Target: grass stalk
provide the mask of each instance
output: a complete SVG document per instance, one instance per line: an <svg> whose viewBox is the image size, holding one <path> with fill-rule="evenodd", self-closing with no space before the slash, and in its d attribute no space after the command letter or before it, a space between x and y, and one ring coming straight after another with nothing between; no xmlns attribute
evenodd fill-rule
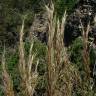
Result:
<svg viewBox="0 0 96 96"><path fill-rule="evenodd" d="M13 86L13 82L8 72L7 72L5 60L5 47L4 50L2 57L2 75L3 79L2 77L3 81L3 87L4 85L3 89L4 87L4 92L5 96L15 96L14 93Z"/></svg>

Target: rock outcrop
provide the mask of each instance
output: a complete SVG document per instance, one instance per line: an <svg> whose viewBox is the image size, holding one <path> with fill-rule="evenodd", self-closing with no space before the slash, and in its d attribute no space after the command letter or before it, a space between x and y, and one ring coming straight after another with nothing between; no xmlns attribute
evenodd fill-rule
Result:
<svg viewBox="0 0 96 96"><path fill-rule="evenodd" d="M45 13L41 14L37 14L34 19L33 23L31 27L31 31L33 36L36 37L43 42L47 42L47 38L48 26L48 21L47 14Z"/></svg>
<svg viewBox="0 0 96 96"><path fill-rule="evenodd" d="M79 0L79 1L75 6L73 11L69 16L68 15L67 22L65 30L65 41L66 45L69 45L72 41L73 40L77 37L81 35L81 34L80 27L81 29L80 23L80 19L82 23L85 28L86 28L87 25L90 21L91 26L90 33L89 35L93 37L96 33L96 28L95 23L96 21L94 20L96 13L96 7L95 9L96 4L95 0Z"/></svg>
<svg viewBox="0 0 96 96"><path fill-rule="evenodd" d="M67 19L67 23L65 29L65 37L64 41L66 46L70 45L74 39L81 35L80 24L80 19L82 23L85 28L90 21L91 26L90 33L89 35L93 37L96 33L96 25L95 27L96 19L95 17L96 13L96 1L94 0L78 0L77 4L75 4L75 5L72 12L69 15ZM45 13L36 15L35 19L34 20L33 24L31 28L31 30L34 36L38 38L43 42L47 42L47 37L48 27L48 23L47 25L48 21L47 14L45 11Z"/></svg>

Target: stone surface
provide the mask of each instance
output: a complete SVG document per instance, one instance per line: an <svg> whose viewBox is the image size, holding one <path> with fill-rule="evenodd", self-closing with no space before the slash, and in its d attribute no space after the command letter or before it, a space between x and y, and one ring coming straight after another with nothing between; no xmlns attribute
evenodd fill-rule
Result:
<svg viewBox="0 0 96 96"><path fill-rule="evenodd" d="M45 13L41 14L43 13L39 14L37 14L34 19L33 23L31 27L31 32L33 36L38 38L39 39L43 42L46 42L47 39L46 34L48 30L48 23L47 14Z"/></svg>
<svg viewBox="0 0 96 96"><path fill-rule="evenodd" d="M95 0L79 0L79 1L75 6L73 11L69 16L68 15L67 22L65 30L65 41L66 45L70 45L70 44L72 41L73 40L77 37L81 35L81 29L80 31L81 25L80 27L81 23L80 23L81 21L83 25L86 29L86 27L90 21L91 26L90 30L90 34L89 35L93 37L96 33L96 25L95 27L96 23L95 25L96 22L94 22L94 18L96 14L96 7L95 9L96 4Z"/></svg>

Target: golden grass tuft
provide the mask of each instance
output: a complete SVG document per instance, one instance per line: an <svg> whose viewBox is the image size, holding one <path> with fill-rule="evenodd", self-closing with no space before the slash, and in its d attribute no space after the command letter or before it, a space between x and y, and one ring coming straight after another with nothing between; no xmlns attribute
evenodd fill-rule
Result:
<svg viewBox="0 0 96 96"><path fill-rule="evenodd" d="M28 58L26 57L25 56L25 51L23 39L24 35L24 25L25 17L23 20L22 26L20 31L20 35L19 48L19 67L20 73L22 80L23 84L22 82L22 86L25 90L24 94L27 94L24 96L33 96L34 92L35 92L35 88L37 83L38 75L37 69L39 61L38 59L35 67L35 71L34 72L32 71L33 63L34 60L36 55L32 54L33 45L33 41L31 41L30 50L29 49L29 54Z"/></svg>
<svg viewBox="0 0 96 96"><path fill-rule="evenodd" d="M79 75L78 70L75 69L75 68L71 63L69 59L69 57L67 53L67 50L64 44L64 29L66 24L66 20L67 16L66 11L65 12L61 22L56 17L56 15L54 15L54 5L52 4L50 9L47 5L46 8L48 15L48 20L49 20L48 24L49 28L48 33L48 71L47 69L48 73L47 77L48 83L48 87L47 92L48 90L47 94L48 92L47 96L72 96L72 94L74 83L78 84L77 83L81 80L80 79Z"/></svg>

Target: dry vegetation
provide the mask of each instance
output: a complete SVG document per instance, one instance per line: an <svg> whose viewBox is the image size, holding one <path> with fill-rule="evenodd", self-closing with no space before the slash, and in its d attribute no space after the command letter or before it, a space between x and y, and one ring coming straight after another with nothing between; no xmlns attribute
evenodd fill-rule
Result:
<svg viewBox="0 0 96 96"><path fill-rule="evenodd" d="M4 52L2 56L2 75L3 83L4 87L3 87L5 95L6 96L15 96L13 88L13 82L10 75L8 73L6 68L5 55L5 49L4 47Z"/></svg>
<svg viewBox="0 0 96 96"><path fill-rule="evenodd" d="M35 58L36 54L32 54L33 42L32 40L30 47L28 59L27 56L25 59L25 51L23 39L24 35L24 26L25 16L22 23L22 26L20 31L20 35L19 50L19 67L20 75L22 80L21 81L21 85L23 86L21 86L23 90L22 91L23 96L33 96L37 82L38 76L37 68L38 66L39 60L35 61L37 62L35 66L35 70L33 72L32 70L33 66L33 62ZM16 96L14 95L13 84L11 78L9 75L5 66L5 50L2 57L2 67L3 71L2 73L4 86L5 96Z"/></svg>
<svg viewBox="0 0 96 96"><path fill-rule="evenodd" d="M48 53L47 62L48 66L47 71L47 83L48 81L47 90L47 96L73 96L73 94L76 90L75 89L80 90L82 94L82 96L91 96L88 92L92 91L93 90L89 88L90 84L90 75L89 60L88 45L88 34L90 29L90 25L87 26L86 31L84 29L81 23L82 28L83 48L83 53L84 67L85 77L82 79L79 72L76 68L70 61L69 57L67 53L67 49L64 44L64 30L66 22L67 14L65 10L65 12L61 22L58 20L57 19L55 15L54 17L54 5L52 4L50 8L47 5L46 8L48 15L48 20L49 20L48 24L49 28L48 33ZM23 19L22 26L20 32L19 52L19 67L20 75L22 79L22 88L23 96L33 96L34 92L35 92L35 88L38 82L38 74L37 69L39 61L38 59L36 62L35 69L33 72L32 68L35 57L35 54L32 54L33 42L34 41L31 41L29 53L29 57L25 57L25 52L23 39L24 33L24 23L25 19ZM13 85L11 78L6 70L5 63L5 55L4 57L5 52L4 51L2 62L2 70L3 68L2 74L3 78L4 90L6 95L4 96L14 96Z"/></svg>
<svg viewBox="0 0 96 96"><path fill-rule="evenodd" d="M31 45L30 46L28 60L27 57L25 59L25 55L24 46L23 39L24 35L23 37L24 33L24 19L23 21L20 33L20 40L19 44L20 42L19 49L19 67L20 73L22 80L22 84L23 82L22 87L24 87L25 91L24 89L25 92L23 93L27 95L25 96L32 96L35 90L35 89L37 82L38 74L37 69L39 61L38 59L37 62L35 66L36 66L34 72L32 70L33 66L33 62L35 58L35 56L36 55L32 54L33 42L34 41L31 41Z"/></svg>
<svg viewBox="0 0 96 96"><path fill-rule="evenodd" d="M46 96L72 96L73 87L76 83L76 85L75 87L79 85L77 83L80 83L80 78L78 72L75 68L71 63L68 56L66 47L64 45L64 41L63 43L64 37L63 38L64 34L64 27L66 23L66 16L67 18L66 10L63 17L61 22L61 24L59 20L55 20L58 19L53 15L54 13L54 5L52 4L51 8L49 8L46 6L47 11L49 20L49 24L48 27L49 25L48 38L49 36L48 41L48 95Z"/></svg>
<svg viewBox="0 0 96 96"><path fill-rule="evenodd" d="M84 28L82 22L81 24L82 33L83 45L83 54L82 52L83 56L83 60L84 68L85 75L83 79L82 84L83 86L82 87L83 91L82 89L83 95L84 96L88 95L86 93L88 90L89 92L93 90L89 88L91 88L90 85L91 76L90 75L90 61L88 47L88 35L90 31L90 22L87 26L86 29Z"/></svg>

